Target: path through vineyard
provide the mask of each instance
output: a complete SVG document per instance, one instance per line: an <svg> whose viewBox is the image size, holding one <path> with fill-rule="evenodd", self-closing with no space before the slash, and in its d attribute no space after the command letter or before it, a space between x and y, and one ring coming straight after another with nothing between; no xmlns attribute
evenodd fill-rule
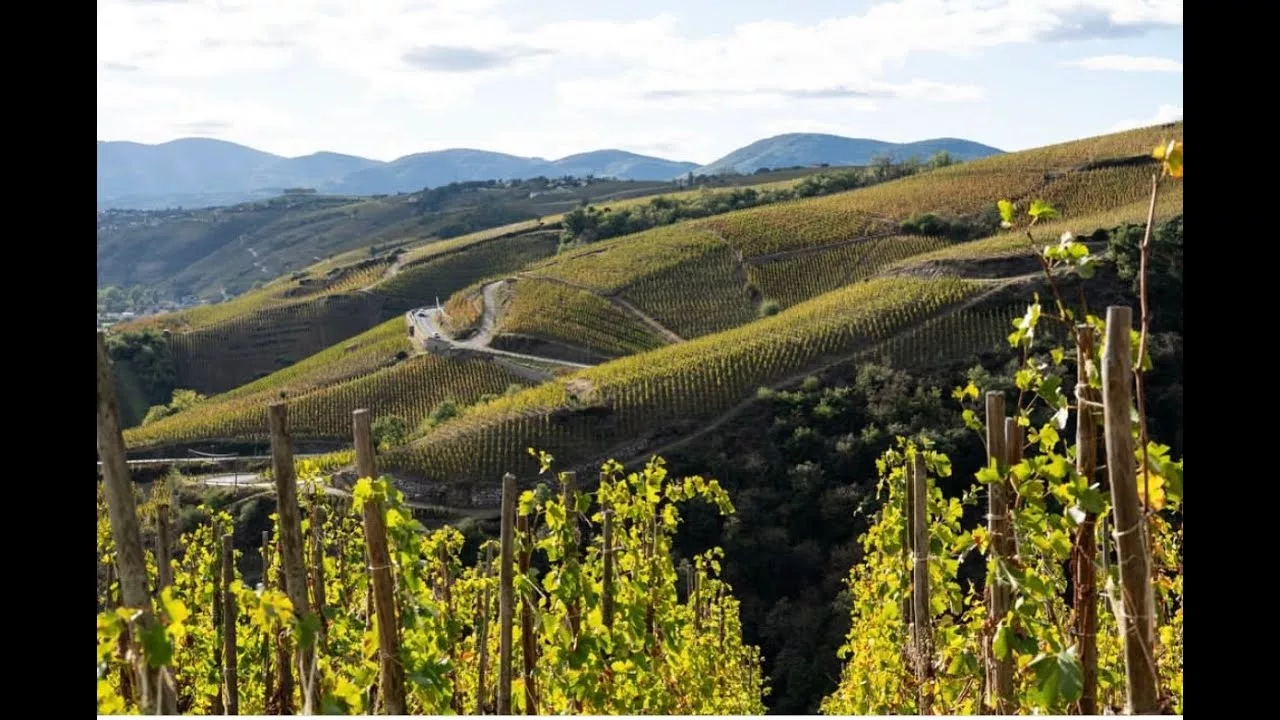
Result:
<svg viewBox="0 0 1280 720"><path fill-rule="evenodd" d="M498 291L510 281L498 280L485 285L483 289L483 311L480 330L469 340L456 340L449 338L437 320L443 309L436 307L415 308L407 314L410 324L421 334L424 345L433 344L443 344L452 349L472 351L542 363L578 368L586 368L592 366L550 357L509 352L490 347L497 324L497 316L500 305L497 296Z"/></svg>

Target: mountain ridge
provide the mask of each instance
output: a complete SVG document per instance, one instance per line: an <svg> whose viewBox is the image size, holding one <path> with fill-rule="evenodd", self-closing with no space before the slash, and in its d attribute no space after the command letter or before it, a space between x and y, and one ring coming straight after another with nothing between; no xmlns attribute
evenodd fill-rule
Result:
<svg viewBox="0 0 1280 720"><path fill-rule="evenodd" d="M759 140L736 150L698 169L700 173L709 174L731 171L750 174L761 168L773 168L820 164L839 165L866 165L883 153L898 162L913 156L923 161L938 151L947 151L958 160L973 160L1004 152L996 148L972 141L949 137L935 138L907 143L897 143L867 138L856 138L820 133L787 133Z"/></svg>
<svg viewBox="0 0 1280 720"><path fill-rule="evenodd" d="M626 180L667 181L689 174L752 173L758 169L818 165L864 165L881 152L899 160L914 154L924 159L941 149L964 161L1002 152L996 148L957 138L937 138L908 144L812 133L789 133L756 141L706 165L651 156L618 149L592 150L551 160L471 148L451 148L409 154L387 162L325 150L291 158L228 141L209 138L181 138L157 144L98 140L98 209L159 209L169 207L198 207L263 199L287 188L308 187L327 194L372 195L414 192L455 182L588 175Z"/></svg>

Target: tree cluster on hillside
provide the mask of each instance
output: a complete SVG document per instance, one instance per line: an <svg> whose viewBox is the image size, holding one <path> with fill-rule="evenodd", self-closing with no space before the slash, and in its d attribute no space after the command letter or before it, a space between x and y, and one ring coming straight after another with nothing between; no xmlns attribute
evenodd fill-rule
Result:
<svg viewBox="0 0 1280 720"><path fill-rule="evenodd" d="M497 201L487 200L472 208L457 214L453 221L437 230L434 234L441 239L447 239L522 221L536 219L536 214L514 209Z"/></svg>
<svg viewBox="0 0 1280 720"><path fill-rule="evenodd" d="M114 333L107 337L107 347L110 358L118 366L127 362L124 372L129 372L137 382L149 405L169 403L177 378L177 364L170 344L161 332L153 329L147 329L140 332Z"/></svg>
<svg viewBox="0 0 1280 720"><path fill-rule="evenodd" d="M705 186L695 198L657 197L646 203L616 210L607 207L602 210L594 206L575 209L564 216L561 238L562 247L581 245L674 223L683 220L716 215L757 206L842 192L911 175L924 170L954 164L954 159L942 152L927 163L921 163L913 158L896 164L887 156L877 157L870 166L822 173L805 177L790 188L770 188L759 190L749 187L714 193Z"/></svg>
<svg viewBox="0 0 1280 720"><path fill-rule="evenodd" d="M205 396L189 389L175 389L168 404L159 404L151 406L142 422L144 426L187 409L205 400Z"/></svg>
<svg viewBox="0 0 1280 720"><path fill-rule="evenodd" d="M156 306L161 300L160 294L156 289L139 285L133 285L125 287L110 285L97 290L97 312L103 313L140 312Z"/></svg>

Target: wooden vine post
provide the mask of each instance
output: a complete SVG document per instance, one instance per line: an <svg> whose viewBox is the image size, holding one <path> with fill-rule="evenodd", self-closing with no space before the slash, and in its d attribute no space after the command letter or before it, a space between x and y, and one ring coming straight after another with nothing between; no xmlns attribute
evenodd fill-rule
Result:
<svg viewBox="0 0 1280 720"><path fill-rule="evenodd" d="M612 630L614 610L614 592L613 585L614 563L613 536L613 511L606 500L602 505L602 541L603 545L602 610L602 618L604 626L608 629Z"/></svg>
<svg viewBox="0 0 1280 720"><path fill-rule="evenodd" d="M900 541L901 567L905 569L907 586L900 600L900 612L904 623L908 629L908 643L903 655L909 660L909 656L916 648L912 596L910 585L913 551L912 546L914 541L913 522L913 499L914 487L911 468L909 466L904 474L902 504L900 509L902 517L902 528Z"/></svg>
<svg viewBox="0 0 1280 720"><path fill-rule="evenodd" d="M328 648L325 644L327 629L327 622L324 614L326 593L324 567L325 554L323 541L322 526L323 519L319 499L315 498L312 503L310 515L310 524L312 532L312 576L313 604L314 610L320 622L320 642L322 648Z"/></svg>
<svg viewBox="0 0 1280 720"><path fill-rule="evenodd" d="M513 574L516 495L515 476L507 472L502 479L502 491L499 580L500 584L499 607L499 679L497 697L497 715L511 715L512 668L513 664L514 580Z"/></svg>
<svg viewBox="0 0 1280 720"><path fill-rule="evenodd" d="M578 569L578 553L580 545L580 535L577 507L576 473L572 471L565 471L561 476L563 487L562 501L565 507L566 522L571 529L573 538L570 547L566 549L566 566ZM581 618L580 613L580 600L575 596L568 607L568 618L571 634L571 648L576 649L580 631Z"/></svg>
<svg viewBox="0 0 1280 720"><path fill-rule="evenodd" d="M1095 559L1098 555L1096 532L1097 514L1086 512L1085 518L1078 527L1074 541L1071 563L1073 588L1073 604L1072 630L1079 650L1082 669L1081 694L1077 710L1080 715L1097 715L1097 577ZM1077 375L1076 396L1077 400L1076 469L1091 487L1097 472L1097 446L1096 409L1100 402L1099 392L1089 386L1088 363L1094 356L1093 329L1085 323L1076 326L1077 350Z"/></svg>
<svg viewBox="0 0 1280 720"><path fill-rule="evenodd" d="M211 539L215 544L212 560L212 601L211 614L214 631L213 660L215 667L223 668L223 609L224 611L222 580L223 557L220 548L217 544L222 535L220 524L215 516L211 523ZM220 684L212 702L211 714L220 715L226 714L224 704L225 694Z"/></svg>
<svg viewBox="0 0 1280 720"><path fill-rule="evenodd" d="M173 575L171 559L172 538L170 520L170 504L162 503L156 506L156 551L155 555L158 574L158 592L173 585Z"/></svg>
<svg viewBox="0 0 1280 720"><path fill-rule="evenodd" d="M293 677L292 646L287 633L280 632L277 648L277 665L279 669L279 680L274 708L279 715L293 715L293 696L294 684ZM279 589L288 595L286 577L282 564L278 563L277 579ZM276 550L277 557L283 557L282 544L277 537Z"/></svg>
<svg viewBox="0 0 1280 720"><path fill-rule="evenodd" d="M273 696L273 676L271 662L272 643L267 642L263 644L262 655L262 672L264 687L263 697L264 711L269 714ZM262 586L265 588L269 587L269 563L270 531L262 531L261 555L262 563Z"/></svg>
<svg viewBox="0 0 1280 720"><path fill-rule="evenodd" d="M148 579L135 499L127 464L124 443L119 422L119 412L104 333L99 331L97 335L97 445L103 473L104 492L116 553L122 606L141 611L140 625L149 629L159 622L153 612ZM168 684L165 671L148 667L144 661L140 661L135 672L139 680L139 703L142 714L177 714L176 695Z"/></svg>
<svg viewBox="0 0 1280 720"><path fill-rule="evenodd" d="M287 429L287 406L283 401L270 404L268 414L273 466L278 506L278 524L281 546L282 571L286 592L300 621L305 624L316 624L317 620L309 607L306 570L303 560L303 542L293 460L292 442ZM296 649L296 661L303 702L303 714L310 715L319 713L321 692L316 664L317 646L313 639L309 642L298 642Z"/></svg>
<svg viewBox="0 0 1280 720"><path fill-rule="evenodd" d="M931 715L931 698L927 690L927 684L932 676L932 640L928 562L929 552L929 537L927 515L927 476L923 450L917 449L913 456L910 481L913 489L911 523L913 533L914 573L912 588L913 614L915 622L915 640L916 678L921 689L919 696L919 715Z"/></svg>
<svg viewBox="0 0 1280 720"><path fill-rule="evenodd" d="M379 641L380 674L379 685L382 712L391 715L405 715L404 670L400 655L391 562L386 533L385 514L382 502L375 497L366 500L363 506L363 518L373 591ZM375 479L376 470L369 410L359 409L353 412L353 420L358 477Z"/></svg>
<svg viewBox="0 0 1280 720"><path fill-rule="evenodd" d="M221 570L223 630L222 634L224 702L226 715L239 715L238 695L236 619L237 615L235 597L231 587L234 580L234 555L233 534L227 533L221 537L222 572Z"/></svg>
<svg viewBox="0 0 1280 720"><path fill-rule="evenodd" d="M1104 428L1107 464L1113 508L1114 528L1122 589L1121 616L1119 620L1124 649L1126 676L1126 712L1130 714L1155 714L1158 710L1157 672L1153 655L1152 618L1153 592L1150 575L1150 558L1145 536L1145 522L1139 502L1131 424L1132 395L1131 348L1132 310L1127 307L1112 306L1107 308L1106 343L1102 361L1102 379L1105 423Z"/></svg>
<svg viewBox="0 0 1280 720"><path fill-rule="evenodd" d="M988 487L989 506L988 521L989 546L997 564L1010 560L1007 554L1010 534L1010 518L1008 512L1008 487L1003 477L1007 459L1005 444L1005 398L1000 391L989 391L986 395L988 465L995 464L1001 477ZM995 657L993 630L987 647L989 675L988 681L989 701L998 714L1009 714L1012 708L1013 688L1013 671L1012 656L1001 660ZM986 578L990 605L989 622L992 628L1004 619L1010 609L1011 595L1009 586L999 581L998 576L989 570Z"/></svg>
<svg viewBox="0 0 1280 720"><path fill-rule="evenodd" d="M522 676L525 694L525 711L527 715L537 715L536 687L534 678L537 648L536 643L536 631L534 627L534 597L527 592L522 594L521 611L521 634L523 667ZM519 515L517 525L517 529L523 545L519 557L519 570L522 578L527 578L534 544L534 540L530 525L529 515Z"/></svg>
<svg viewBox="0 0 1280 720"><path fill-rule="evenodd" d="M480 607L477 631L477 642L479 646L477 696L477 708L475 714L482 715L487 713L487 700L488 651L489 609L491 605L488 580L492 562L492 544L485 544L485 558L481 574L483 585L479 601Z"/></svg>

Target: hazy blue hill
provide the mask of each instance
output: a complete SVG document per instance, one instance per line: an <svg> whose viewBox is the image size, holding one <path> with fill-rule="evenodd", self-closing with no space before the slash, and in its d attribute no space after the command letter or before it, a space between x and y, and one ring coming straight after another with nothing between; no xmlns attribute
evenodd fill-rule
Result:
<svg viewBox="0 0 1280 720"><path fill-rule="evenodd" d="M285 158L226 141L200 138L187 138L156 145L147 145L129 142L99 142L97 146L99 200L130 195L169 195L226 192L247 190L246 180Z"/></svg>
<svg viewBox="0 0 1280 720"><path fill-rule="evenodd" d="M386 164L353 173L336 186L336 190L348 194L373 194L407 192L459 182L494 179L513 179L539 175L536 169L548 164L540 158L525 158L506 154L473 149L449 149L409 155Z"/></svg>
<svg viewBox="0 0 1280 720"><path fill-rule="evenodd" d="M674 161L618 150L601 150L573 155L557 160L552 164L556 169L556 175L571 175L580 177L590 174L600 177L616 177L624 179L666 181L685 174L699 167L696 163Z"/></svg>
<svg viewBox="0 0 1280 720"><path fill-rule="evenodd" d="M995 148L970 141L952 138L941 138L903 144L874 140L813 133L791 133L760 140L734 151L696 171L702 174L713 174L732 171L749 174L760 168L781 168L822 164L837 165L866 165L878 154L888 154L897 161L915 155L923 160L939 150L945 150L963 160L976 159L1003 152Z"/></svg>

